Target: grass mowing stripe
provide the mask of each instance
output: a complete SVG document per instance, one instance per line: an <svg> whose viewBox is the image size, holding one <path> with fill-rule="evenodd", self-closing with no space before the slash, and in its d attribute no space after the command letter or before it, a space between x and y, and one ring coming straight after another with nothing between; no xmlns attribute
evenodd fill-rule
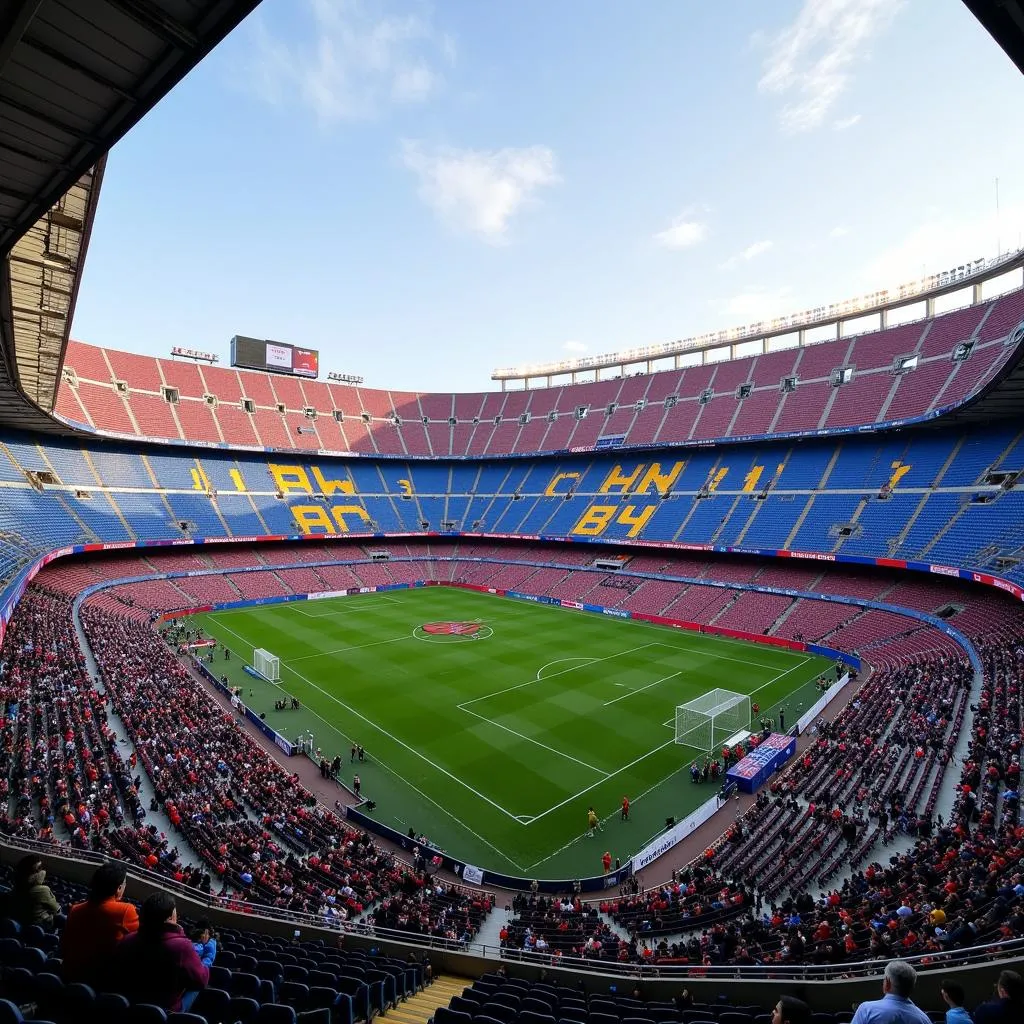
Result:
<svg viewBox="0 0 1024 1024"><path fill-rule="evenodd" d="M556 677L570 673L587 666L576 666L545 676L541 680L539 670L535 678L490 693L456 706L461 710L465 710L468 705L520 689L542 681L546 682ZM615 653L602 658L595 658L590 660L591 664L599 662L605 662L612 659L634 653L657 644L647 644ZM566 660L583 660L581 659L562 659Z"/></svg>
<svg viewBox="0 0 1024 1024"><path fill-rule="evenodd" d="M428 794L417 788L400 774L381 760L379 756L374 757L375 762L440 810L457 824L487 846L500 857L506 860L516 869L521 871L528 869L510 858L507 853L497 847L451 813L449 809L435 800ZM354 743L355 739L340 731L336 724L329 721L313 711L312 714L330 728L338 732L350 743ZM251 650L256 650L255 645L221 623L223 628ZM216 621L218 616L210 615L211 621ZM291 670L299 679L303 678L297 673ZM282 666L288 668L287 664ZM404 821L399 822L404 825Z"/></svg>
<svg viewBox="0 0 1024 1024"><path fill-rule="evenodd" d="M471 711L463 705L460 709L490 726L501 729L516 737L566 759L570 760L607 778L608 773L601 769L571 755L534 739L497 722Z"/></svg>

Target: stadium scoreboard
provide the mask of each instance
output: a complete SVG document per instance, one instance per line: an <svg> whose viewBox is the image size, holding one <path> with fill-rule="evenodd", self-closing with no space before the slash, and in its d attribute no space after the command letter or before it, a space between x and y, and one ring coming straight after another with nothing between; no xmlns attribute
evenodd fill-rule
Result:
<svg viewBox="0 0 1024 1024"><path fill-rule="evenodd" d="M230 358L232 367L245 368L314 378L318 378L319 366L319 351L270 340L263 340L236 335L230 341Z"/></svg>

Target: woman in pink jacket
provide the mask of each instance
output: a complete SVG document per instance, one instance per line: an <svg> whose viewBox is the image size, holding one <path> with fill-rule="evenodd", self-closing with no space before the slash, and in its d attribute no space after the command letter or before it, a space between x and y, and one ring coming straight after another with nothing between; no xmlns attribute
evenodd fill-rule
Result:
<svg viewBox="0 0 1024 1024"><path fill-rule="evenodd" d="M178 924L174 898L169 893L157 892L148 897L141 907L139 930L123 939L116 947L111 962L107 987L126 996L133 1003L143 1002L159 1006L170 1012L186 1012L199 991L208 985L209 969L201 963L192 943Z"/></svg>

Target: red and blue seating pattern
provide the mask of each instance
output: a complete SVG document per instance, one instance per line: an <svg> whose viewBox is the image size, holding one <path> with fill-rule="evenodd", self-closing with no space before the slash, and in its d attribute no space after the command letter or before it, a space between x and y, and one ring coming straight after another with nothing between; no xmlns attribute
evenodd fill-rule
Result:
<svg viewBox="0 0 1024 1024"><path fill-rule="evenodd" d="M61 418L84 429L126 436L230 447L342 452L415 458L520 456L614 446L667 446L825 430L834 431L928 418L971 399L995 380L1024 343L1024 291L1017 291L940 316L865 334L756 356L660 372L525 391L433 394L371 389L170 360L70 343L55 411ZM833 370L851 368L853 377L839 388L832 385ZM895 373L896 360L912 360L912 368ZM970 348L966 360L953 360L961 345Z"/></svg>

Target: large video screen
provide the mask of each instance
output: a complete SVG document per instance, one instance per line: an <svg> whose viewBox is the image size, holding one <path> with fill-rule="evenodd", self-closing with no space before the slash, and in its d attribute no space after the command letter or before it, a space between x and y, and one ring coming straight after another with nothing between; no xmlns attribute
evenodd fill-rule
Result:
<svg viewBox="0 0 1024 1024"><path fill-rule="evenodd" d="M294 346L287 343L257 339L236 335L231 340L231 363L233 367L245 368L317 378L319 367L318 351Z"/></svg>

